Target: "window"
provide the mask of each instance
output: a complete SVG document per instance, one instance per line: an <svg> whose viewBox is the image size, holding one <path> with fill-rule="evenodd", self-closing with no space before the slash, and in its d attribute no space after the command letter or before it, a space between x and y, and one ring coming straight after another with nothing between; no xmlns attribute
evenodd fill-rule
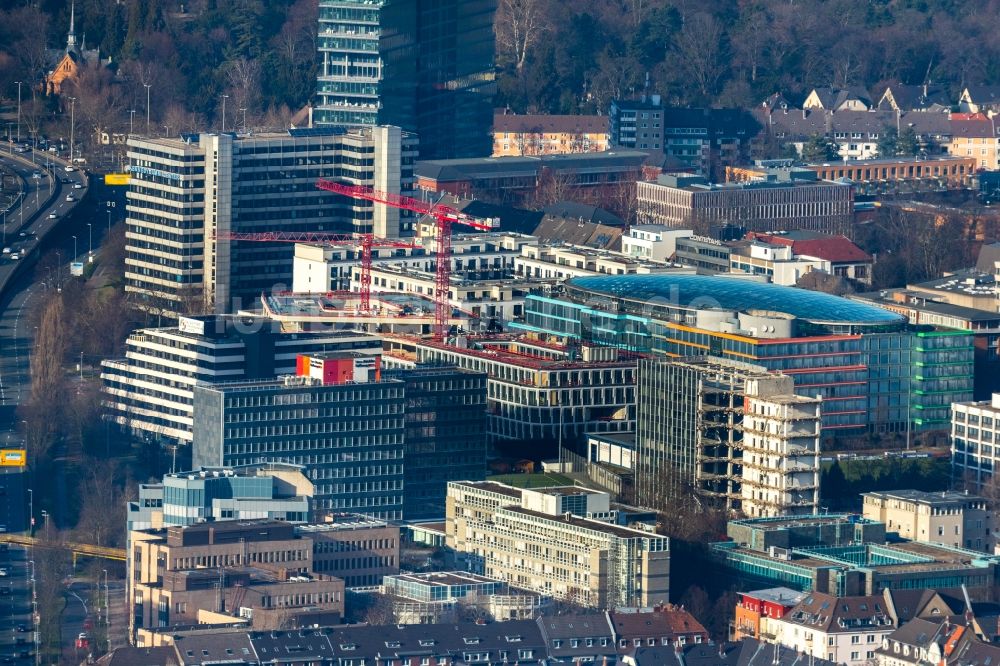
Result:
<svg viewBox="0 0 1000 666"><path fill-rule="evenodd" d="M860 659L860 653L856 651L852 651L851 654L850 658L852 661L856 661Z"/></svg>

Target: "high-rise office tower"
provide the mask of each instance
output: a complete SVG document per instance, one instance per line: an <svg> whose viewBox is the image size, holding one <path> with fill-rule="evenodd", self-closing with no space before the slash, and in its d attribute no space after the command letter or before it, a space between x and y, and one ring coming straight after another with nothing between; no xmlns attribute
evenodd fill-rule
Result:
<svg viewBox="0 0 1000 666"><path fill-rule="evenodd" d="M412 170L416 152L416 137L395 127L380 126L347 131L337 128L248 135L204 134L178 138L130 138L129 147L131 181L128 195L125 288L149 309L182 314L213 308L217 313L234 312L255 302L263 292L286 289L291 285L294 246L288 243L240 243L226 240L226 232L316 231L373 233L377 236L393 238L410 229L409 215L389 206L345 197L316 188L316 179L325 178L394 193L408 194L412 188Z"/></svg>
<svg viewBox="0 0 1000 666"><path fill-rule="evenodd" d="M320 0L318 35L320 67L313 121L317 126L396 125L419 136L421 159L440 159L491 155L492 98L495 91L493 21L497 0Z"/></svg>

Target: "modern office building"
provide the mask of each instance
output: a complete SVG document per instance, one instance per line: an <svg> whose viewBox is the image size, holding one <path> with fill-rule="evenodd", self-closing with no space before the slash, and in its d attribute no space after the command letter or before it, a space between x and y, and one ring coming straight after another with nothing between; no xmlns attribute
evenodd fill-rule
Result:
<svg viewBox="0 0 1000 666"><path fill-rule="evenodd" d="M602 276L573 278L549 295L532 294L527 297L525 323L511 326L559 343L612 346L622 351L676 357L710 355L759 365L795 377L795 393L807 397L822 396L823 436L850 437L870 432L944 430L950 426L952 402L968 401L972 396L974 351L971 331L908 325L904 317L877 307L814 291L768 284L730 277L666 273L657 275Z"/></svg>
<svg viewBox="0 0 1000 666"><path fill-rule="evenodd" d="M593 153L515 157L421 160L415 167L416 188L422 196L438 196L446 194L467 198L473 197L516 205L531 202L543 188L554 182L564 189L566 199L585 197L598 198L619 195L642 177L649 153L640 151L618 150Z"/></svg>
<svg viewBox="0 0 1000 666"><path fill-rule="evenodd" d="M712 557L720 568L720 574L730 577L740 586L785 586L799 590L842 596L880 594L884 589L905 590L959 588L964 585L974 597L994 588L1000 575L1000 557L977 551L920 541L886 541L886 525L855 515L830 515L731 520L726 528L730 541L711 544Z"/></svg>
<svg viewBox="0 0 1000 666"><path fill-rule="evenodd" d="M331 331L315 333L283 333L275 323L263 316L209 316L181 317L176 327L140 329L129 336L126 342L125 358L102 361L101 377L104 400L114 422L135 434L167 444L191 443L193 423L193 389L196 383L230 382L244 380L265 380L295 372L297 355L305 353L347 351L378 353L381 349L381 339L377 336L351 331Z"/></svg>
<svg viewBox="0 0 1000 666"><path fill-rule="evenodd" d="M402 624L453 624L463 617L475 616L481 620L503 621L533 618L552 601L546 596L522 590L511 589L508 583L470 572L459 571L424 573L405 573L383 578L382 592L391 598L396 621Z"/></svg>
<svg viewBox="0 0 1000 666"><path fill-rule="evenodd" d="M315 509L357 513L394 521L403 518L404 401L405 385L401 380L381 378L380 356L343 352L299 357L296 375L277 379L196 385L194 389L192 458L196 466L229 466L276 461L305 465L315 488Z"/></svg>
<svg viewBox="0 0 1000 666"><path fill-rule="evenodd" d="M457 479L475 481L484 479L486 474L487 434L487 377L485 373L440 366L388 372L386 376L400 378L405 384L404 483L403 517L407 520L439 519L444 517L448 482Z"/></svg>
<svg viewBox="0 0 1000 666"><path fill-rule="evenodd" d="M897 533L900 538L936 543L992 553L994 549L994 536L991 524L992 508L985 498L955 491L930 492L913 490L863 492L863 517L884 523L888 531Z"/></svg>
<svg viewBox="0 0 1000 666"><path fill-rule="evenodd" d="M196 524L202 521L268 519L302 523L310 521L313 484L304 476L304 467L282 463L266 463L232 468L203 468L187 472L166 474L160 484L139 484L139 498L127 504L127 531Z"/></svg>
<svg viewBox="0 0 1000 666"><path fill-rule="evenodd" d="M815 513L819 507L819 453L820 399L795 396L792 376L770 373L763 367L705 356L670 360L650 359L640 360L637 383L636 480L636 504L660 509L671 498L687 497L691 490L720 502L728 510L751 516L777 516Z"/></svg>
<svg viewBox="0 0 1000 666"><path fill-rule="evenodd" d="M523 337L489 334L481 336L461 336L458 345L391 335L385 338L386 353L397 367L412 367L418 364L445 364L488 374L487 388L488 435L491 441L505 440L528 441L538 455L557 455L554 444L562 438L567 446L589 433L632 431L635 426L635 359L628 354L609 349L587 346L573 348L536 341Z"/></svg>
<svg viewBox="0 0 1000 666"><path fill-rule="evenodd" d="M793 168L772 170L765 179L742 183L715 184L703 177L684 174L661 174L655 182L641 181L637 183L637 215L640 223L666 225L677 228L686 228L704 234L713 226L729 224L740 226L755 232L772 232L802 229L851 236L854 210L852 188L847 184L818 180L814 171Z"/></svg>
<svg viewBox="0 0 1000 666"><path fill-rule="evenodd" d="M292 282L293 245L286 243L236 242L217 235L233 232L358 232L393 238L408 230L413 221L396 208L329 193L316 187L317 179L324 178L392 193L406 193L412 190L415 138L397 127L383 126L348 130L336 128L253 135L205 134L163 139L129 138L130 181L126 224L126 290L139 296L149 309L164 313L233 312L267 292L288 289Z"/></svg>
<svg viewBox="0 0 1000 666"><path fill-rule="evenodd" d="M317 103L311 116L315 126L355 126L396 125L419 136L421 154L425 159L487 156L491 154L493 110L492 98L495 91L493 19L497 0L319 0Z"/></svg>
<svg viewBox="0 0 1000 666"><path fill-rule="evenodd" d="M952 476L957 481L982 490L995 484L993 480L995 472L1000 466L1000 409L1000 393L994 393L991 400L974 402L957 402L952 405L951 428L952 456Z"/></svg>
<svg viewBox="0 0 1000 666"><path fill-rule="evenodd" d="M646 531L621 527L612 523L614 516L607 494L576 487L526 490L491 482L451 482L448 487L447 546L472 557L478 573L505 581L514 587L530 590L585 606L603 608L634 606L646 607L668 602L669 598L669 539Z"/></svg>

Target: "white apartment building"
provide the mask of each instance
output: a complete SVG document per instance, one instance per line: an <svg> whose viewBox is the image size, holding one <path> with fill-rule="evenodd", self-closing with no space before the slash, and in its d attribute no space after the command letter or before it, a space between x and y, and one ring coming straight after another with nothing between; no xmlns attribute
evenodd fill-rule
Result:
<svg viewBox="0 0 1000 666"><path fill-rule="evenodd" d="M561 281L575 277L597 275L649 274L664 272L694 273L694 269L676 267L663 261L633 258L621 253L571 245L552 245L548 246L524 246L520 256L514 259L515 274L521 278L538 280Z"/></svg>
<svg viewBox="0 0 1000 666"><path fill-rule="evenodd" d="M747 380L742 448L742 510L749 517L772 517L792 515L813 515L819 510L821 399L795 396L792 378L785 376L772 379L751 378Z"/></svg>
<svg viewBox="0 0 1000 666"><path fill-rule="evenodd" d="M381 340L378 336L350 331L288 334L282 333L266 318L207 316L203 317L181 317L176 327L141 329L131 334L126 341L125 358L102 361L101 378L105 404L111 411L113 421L133 433L169 444L191 443L193 426L193 390L198 382L226 382L254 379L270 379L279 374L294 374L298 354L340 351L355 351L373 354L381 353Z"/></svg>
<svg viewBox="0 0 1000 666"><path fill-rule="evenodd" d="M768 627L774 634L774 642L807 655L849 666L866 666L875 662L876 652L882 645L882 641L895 630L894 620L882 595L838 597L822 593L812 592L782 618L769 620Z"/></svg>
<svg viewBox="0 0 1000 666"><path fill-rule="evenodd" d="M792 246L782 246L750 241L750 244L733 246L730 255L730 265L732 273L767 276L771 283L787 286L795 286L803 275L816 270L833 274L831 262L821 259L795 256Z"/></svg>
<svg viewBox="0 0 1000 666"><path fill-rule="evenodd" d="M450 280L449 291L449 301L452 307L467 313L474 319L481 321L485 327L491 322L502 325L506 322L523 318L525 296L536 283L522 280L485 279L481 280L460 278L453 275ZM417 294L432 298L436 288L436 277L434 273L414 270L390 265L382 265L371 269L371 289L373 293L379 292ZM350 290L356 292L361 290L361 267L354 267Z"/></svg>
<svg viewBox="0 0 1000 666"><path fill-rule="evenodd" d="M292 244L236 241L216 237L231 232L317 231L364 232L394 239L412 224L412 218L389 206L336 195L317 188L317 179L326 178L392 193L411 191L417 138L392 126L350 129L302 130L254 135L205 134L180 138L129 138L130 183L126 224L126 290L145 299L147 308L169 313L201 312L210 307L220 313L236 311L265 292L288 289L292 281Z"/></svg>
<svg viewBox="0 0 1000 666"><path fill-rule="evenodd" d="M446 542L449 547L472 556L479 573L504 581L515 587L597 608L648 607L669 601L669 539L636 529L624 528L611 522L614 518L607 494L575 487L526 490L487 481L485 482L449 482L447 504Z"/></svg>
<svg viewBox="0 0 1000 666"><path fill-rule="evenodd" d="M686 238L694 235L694 231L689 229L678 229L666 225L652 224L639 224L630 227L627 234L622 236L622 254L638 259L644 259L663 262L670 261L676 250L676 242L678 238Z"/></svg>
<svg viewBox="0 0 1000 666"><path fill-rule="evenodd" d="M969 483L982 490L991 480L1000 460L1000 411L1000 393L994 393L990 401L966 402L952 403L952 418L951 429L953 478Z"/></svg>
<svg viewBox="0 0 1000 666"><path fill-rule="evenodd" d="M525 246L537 246L538 240L532 236L510 232L496 232L479 234L457 234L452 237L451 275L471 280L496 280L510 277L514 270L514 260ZM292 292L301 293L323 293L350 289L353 275L361 262L362 245L333 245L298 243L294 251ZM390 266L433 274L436 269L436 245L433 239L413 238L410 242L421 247L372 248L372 266Z"/></svg>

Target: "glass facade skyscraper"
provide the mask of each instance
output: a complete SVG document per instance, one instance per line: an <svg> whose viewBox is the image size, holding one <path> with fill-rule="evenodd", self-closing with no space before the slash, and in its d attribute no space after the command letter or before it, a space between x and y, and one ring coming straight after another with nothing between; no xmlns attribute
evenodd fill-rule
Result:
<svg viewBox="0 0 1000 666"><path fill-rule="evenodd" d="M316 126L343 126L393 124L418 135L422 159L488 156L491 152L492 98L495 90L493 18L497 0L320 0L318 35L320 69L317 80L317 103L312 117Z"/></svg>

